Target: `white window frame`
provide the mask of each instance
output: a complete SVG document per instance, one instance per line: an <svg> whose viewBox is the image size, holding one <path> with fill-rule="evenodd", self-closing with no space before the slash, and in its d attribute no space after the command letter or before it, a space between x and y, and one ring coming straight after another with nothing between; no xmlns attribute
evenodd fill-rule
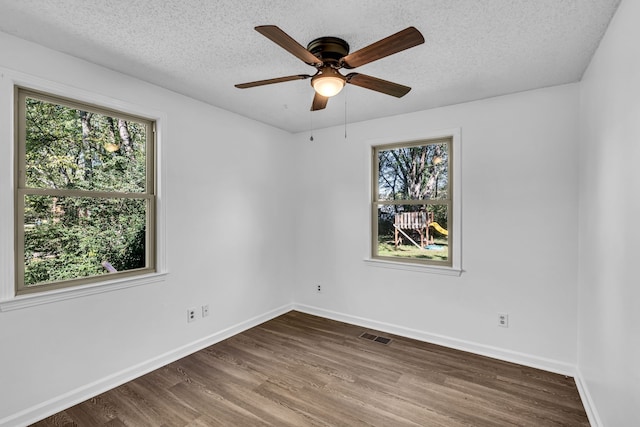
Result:
<svg viewBox="0 0 640 427"><path fill-rule="evenodd" d="M0 243L0 312L13 310L38 305L163 281L167 273L165 242L166 244L164 189L163 177L165 168L162 153L162 140L165 132L166 114L160 111L81 89L54 82L0 67L0 97L3 101L0 108L0 155L7 154L11 160L7 162L8 170L0 176L0 183L3 187L0 197L0 232L5 236ZM107 109L119 111L134 116L141 116L156 122L156 182L155 249L156 253L155 272L129 277L118 277L94 283L20 295L16 295L15 246L15 208L14 181L16 162L15 123L17 119L15 86L22 87L87 104L101 106Z"/></svg>
<svg viewBox="0 0 640 427"><path fill-rule="evenodd" d="M461 246L462 242L461 199L461 128L449 129L399 137L369 140L366 145L367 153L368 174L367 179L369 186L367 205L368 243L367 254L364 259L367 264L375 267L456 276L460 276L462 272L462 253ZM451 161L449 178L452 192L451 205L451 212L452 220L448 225L451 230L451 237L449 241L450 249L451 265L424 264L406 261L401 258L394 260L388 258L382 259L372 257L373 250L372 246L374 239L373 232L374 228L372 211L374 184L374 180L378 178L374 176L373 157L374 147L393 144L408 144L419 141L437 140L444 138L451 138Z"/></svg>

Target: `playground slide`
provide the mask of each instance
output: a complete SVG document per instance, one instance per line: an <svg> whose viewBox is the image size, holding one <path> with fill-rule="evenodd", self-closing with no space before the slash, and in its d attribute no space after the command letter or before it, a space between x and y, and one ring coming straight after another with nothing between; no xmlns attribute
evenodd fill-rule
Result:
<svg viewBox="0 0 640 427"><path fill-rule="evenodd" d="M446 236L448 236L448 231L440 226L437 222L431 222L430 221L429 226L434 228L437 231L442 234Z"/></svg>

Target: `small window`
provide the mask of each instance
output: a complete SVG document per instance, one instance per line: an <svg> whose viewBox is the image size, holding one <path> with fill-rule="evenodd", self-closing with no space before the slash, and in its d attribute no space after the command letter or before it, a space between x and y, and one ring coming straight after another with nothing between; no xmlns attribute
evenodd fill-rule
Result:
<svg viewBox="0 0 640 427"><path fill-rule="evenodd" d="M372 257L377 259L452 267L452 228L448 225L453 224L452 187L451 176L452 138L441 138L437 139L396 144L373 146L372 243Z"/></svg>
<svg viewBox="0 0 640 427"><path fill-rule="evenodd" d="M16 92L16 239L16 295L109 280L114 278L155 272L155 217L156 206L154 121L139 117L17 87Z"/></svg>

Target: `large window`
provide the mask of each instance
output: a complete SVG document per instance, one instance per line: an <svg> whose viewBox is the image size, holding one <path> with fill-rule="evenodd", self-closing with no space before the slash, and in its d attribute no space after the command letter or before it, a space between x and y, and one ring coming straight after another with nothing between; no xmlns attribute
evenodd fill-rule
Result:
<svg viewBox="0 0 640 427"><path fill-rule="evenodd" d="M154 121L21 88L16 88L16 249L16 295L147 273L155 271L155 218L156 202Z"/></svg>
<svg viewBox="0 0 640 427"><path fill-rule="evenodd" d="M383 260L445 266L452 266L452 230L450 226L453 222L452 195L452 138L438 138L440 139L418 141L407 143L373 146L372 237L372 257Z"/></svg>

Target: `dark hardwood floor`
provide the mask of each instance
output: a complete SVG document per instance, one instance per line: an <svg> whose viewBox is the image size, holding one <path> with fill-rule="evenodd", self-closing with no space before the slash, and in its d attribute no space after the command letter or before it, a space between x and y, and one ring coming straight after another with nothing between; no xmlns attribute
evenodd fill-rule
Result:
<svg viewBox="0 0 640 427"><path fill-rule="evenodd" d="M362 426L589 426L588 421L573 379L547 372L317 317L293 311L267 322L77 405L35 424L39 426ZM359 336L364 332L393 339L388 345Z"/></svg>

